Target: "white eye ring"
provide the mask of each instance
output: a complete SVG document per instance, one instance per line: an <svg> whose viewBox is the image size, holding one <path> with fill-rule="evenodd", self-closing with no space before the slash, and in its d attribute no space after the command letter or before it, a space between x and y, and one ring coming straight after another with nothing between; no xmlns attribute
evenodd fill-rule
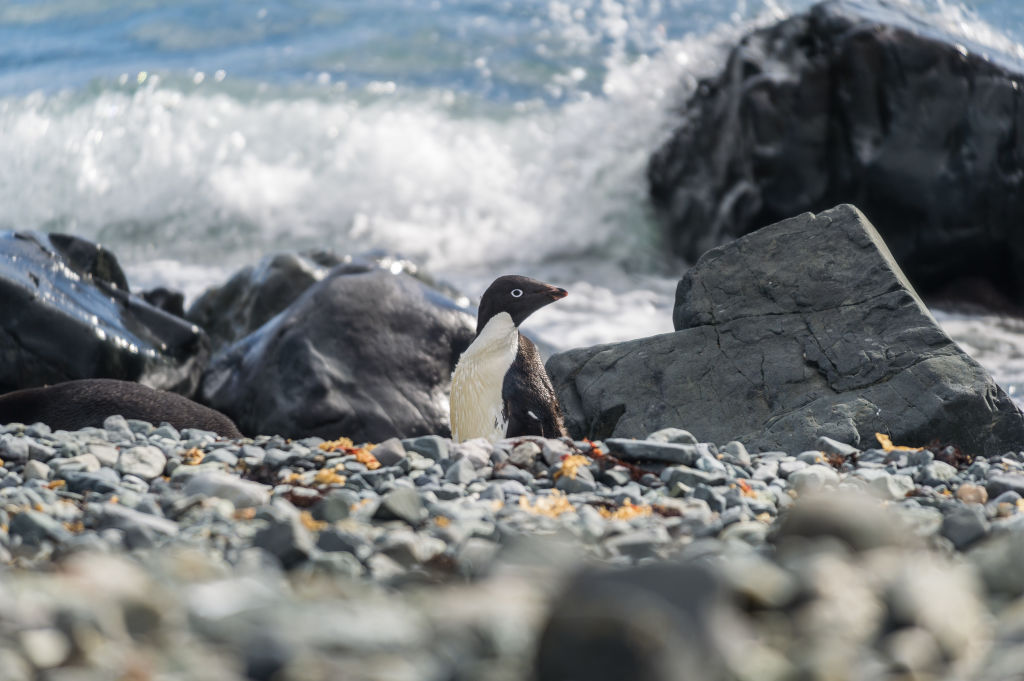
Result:
<svg viewBox="0 0 1024 681"><path fill-rule="evenodd" d="M523 291L521 289L515 288L517 289L514 289L510 292L512 296L512 297L517 298L521 297L523 295Z"/></svg>

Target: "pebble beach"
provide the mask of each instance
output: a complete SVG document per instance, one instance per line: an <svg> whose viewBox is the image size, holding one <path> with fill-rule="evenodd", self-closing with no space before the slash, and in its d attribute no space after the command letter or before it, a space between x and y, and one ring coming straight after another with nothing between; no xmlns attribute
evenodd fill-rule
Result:
<svg viewBox="0 0 1024 681"><path fill-rule="evenodd" d="M661 430L645 440L578 441L531 438L460 443L434 436L364 445L345 440L219 439L211 433L110 417L103 428L53 432L45 425L7 425L0 430L0 558L6 567L0 585L0 665L5 679L509 679L554 678L548 658L571 661L579 646L559 640L559 618L607 602L607 611L588 614L591 624L611 618L624 632L649 630L665 603L632 596L634 575L644 590L658 584L636 570L679 570L680 585L694 569L712 580L720 597L701 629L723 631L709 654L717 666L698 678L1016 678L1024 587L1016 561L1024 550L1024 452L976 459L950 447L912 448L879 436L878 448L861 450L822 437L814 451L749 454L740 443L704 444L682 429ZM573 585L581 570L605 576L608 593L620 597L574 603ZM647 657L666 655L673 649L671 627L644 644Z"/></svg>

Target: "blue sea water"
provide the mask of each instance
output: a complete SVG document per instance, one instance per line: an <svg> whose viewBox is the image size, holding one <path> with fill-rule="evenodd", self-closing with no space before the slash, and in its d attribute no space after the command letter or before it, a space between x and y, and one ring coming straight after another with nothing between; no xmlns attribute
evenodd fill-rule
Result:
<svg viewBox="0 0 1024 681"><path fill-rule="evenodd" d="M542 277L570 289L571 296L528 321L531 331L557 349L668 332L673 288L685 265L665 256L647 201L644 171L648 157L673 129L676 108L700 78L719 69L728 48L745 32L809 7L804 0L269 0L0 0L0 226L70 232L100 241L120 256L135 289L165 284L194 296L244 265L274 251L326 246L350 254L378 248L407 257L470 295L477 295L495 275L515 271ZM892 0L886 4L994 53L1024 59L1024 2L1000 0L960 3L941 0ZM1024 334L1008 320L940 315L944 326L1012 388L1024 384Z"/></svg>

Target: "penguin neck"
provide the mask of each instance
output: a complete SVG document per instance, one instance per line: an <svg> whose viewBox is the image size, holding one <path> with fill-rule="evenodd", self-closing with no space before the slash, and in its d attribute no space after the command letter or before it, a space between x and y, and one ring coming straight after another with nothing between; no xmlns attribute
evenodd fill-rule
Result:
<svg viewBox="0 0 1024 681"><path fill-rule="evenodd" d="M519 338L518 328L510 315L506 312L499 312L491 317L479 331L467 351L471 356L494 354L505 356L510 352L513 358L518 350Z"/></svg>

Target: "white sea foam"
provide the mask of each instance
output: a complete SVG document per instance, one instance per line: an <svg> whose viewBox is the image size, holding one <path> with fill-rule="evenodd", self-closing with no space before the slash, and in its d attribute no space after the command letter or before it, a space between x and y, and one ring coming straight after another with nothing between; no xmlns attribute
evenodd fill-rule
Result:
<svg viewBox="0 0 1024 681"><path fill-rule="evenodd" d="M318 246L351 253L377 248L401 253L475 297L495 275L518 271L566 286L571 296L527 321L527 330L557 349L639 337L671 330L672 291L683 266L665 257L648 206L644 173L648 158L675 125L674 111L701 78L718 70L729 46L746 30L782 18L810 1L736 3L734 19L705 34L668 37L651 2L550 2L541 27L551 34L536 48L541 63L555 44L565 46L545 87L555 103L538 98L498 105L478 99L480 94L433 87L418 89L390 73L363 87L322 72L307 88L239 82L221 72L134 73L78 91L0 98L0 218L6 227L73 232L107 244L121 257L135 287L165 285L185 291L189 298L267 253ZM952 2L901 0L927 20L989 47L1013 54L1017 43ZM486 85L499 77L502 65L481 56L472 63ZM668 13L695 3L665 0L663 12ZM997 348L988 365L998 373L1005 357Z"/></svg>

